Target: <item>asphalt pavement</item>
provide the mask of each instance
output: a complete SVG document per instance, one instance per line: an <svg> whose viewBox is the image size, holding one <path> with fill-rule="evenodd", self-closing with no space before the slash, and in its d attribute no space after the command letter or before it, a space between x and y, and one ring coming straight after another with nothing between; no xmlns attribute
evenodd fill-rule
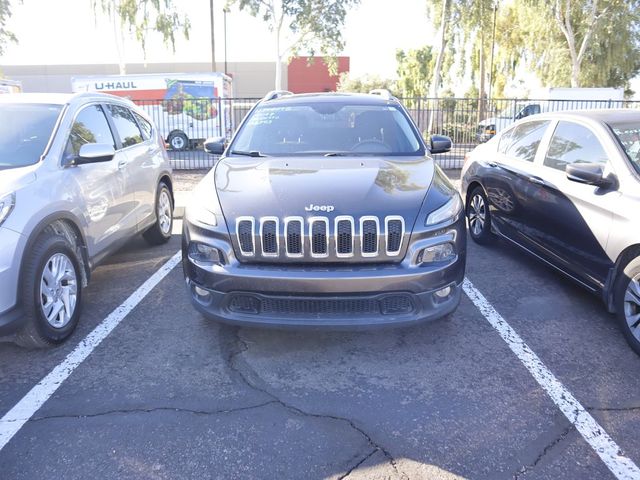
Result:
<svg viewBox="0 0 640 480"><path fill-rule="evenodd" d="M564 414L544 385L518 356L487 318L495 317L487 307L482 311L465 294L457 311L448 318L409 328L351 332L298 332L237 328L209 322L191 308L179 264L158 282L85 359L67 371L46 400L0 450L0 479L206 479L210 478L303 479L588 479L635 478L614 473L584 434L576 417ZM505 243L483 248L469 242L467 279L562 385L563 399L573 396L618 448L619 457L640 463L640 386L637 381L640 359L628 348L614 321L597 299ZM138 237L96 270L86 294L80 327L67 344L53 350L27 351L8 343L0 344L0 413L6 417L59 364L97 327L180 249L179 220L169 244L151 249ZM177 180L179 192L187 192L199 178L197 173Z"/></svg>

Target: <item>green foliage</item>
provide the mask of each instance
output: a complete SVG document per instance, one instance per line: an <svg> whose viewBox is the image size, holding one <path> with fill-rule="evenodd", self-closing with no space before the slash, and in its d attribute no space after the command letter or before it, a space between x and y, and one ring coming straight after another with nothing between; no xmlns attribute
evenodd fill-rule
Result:
<svg viewBox="0 0 640 480"><path fill-rule="evenodd" d="M427 94L435 60L431 46L425 46L421 48L409 50L406 52L402 50L397 50L396 54L398 81L397 86L398 94L404 98L421 97Z"/></svg>
<svg viewBox="0 0 640 480"><path fill-rule="evenodd" d="M112 18L120 19L122 26L131 30L145 51L148 31L155 31L161 34L165 44L169 44L175 49L176 32L182 32L185 38L189 39L190 22L186 15L182 15L174 4L174 0L91 0L93 9L97 12L98 8Z"/></svg>
<svg viewBox="0 0 640 480"><path fill-rule="evenodd" d="M325 59L331 73L335 74L338 69L334 59L344 48L344 41L342 35L342 29L348 9L358 4L361 0L229 0L227 6L237 3L240 10L247 10L254 16L262 18L272 31L277 33L279 42L281 33L286 33L290 41L287 45L279 45L278 55L294 56L303 50L314 56L318 51ZM280 32L283 27L287 32Z"/></svg>
<svg viewBox="0 0 640 480"><path fill-rule="evenodd" d="M6 29L6 23L9 19L11 15L11 4L10 0L0 0L0 55L4 54L5 48L7 43L12 42L16 42L17 40L14 34Z"/></svg>
<svg viewBox="0 0 640 480"><path fill-rule="evenodd" d="M384 79L376 75L366 75L359 77L353 77L347 72L345 72L340 75L340 79L337 88L338 91L360 93L368 93L374 89L384 89L388 90L395 95L396 89L395 81L388 79Z"/></svg>
<svg viewBox="0 0 640 480"><path fill-rule="evenodd" d="M506 75L512 74L518 66L522 65L534 71L545 85L554 87L571 86L572 60L568 41L561 29L556 13L560 7L564 26L568 20L575 40L575 48L577 52L588 34L585 51L579 66L578 84L583 87L625 87L640 69L640 0L600 0L595 6L595 16L590 16L596 0L572 0L559 3L553 0L516 0L501 7L499 15L496 40L499 45L498 68Z"/></svg>

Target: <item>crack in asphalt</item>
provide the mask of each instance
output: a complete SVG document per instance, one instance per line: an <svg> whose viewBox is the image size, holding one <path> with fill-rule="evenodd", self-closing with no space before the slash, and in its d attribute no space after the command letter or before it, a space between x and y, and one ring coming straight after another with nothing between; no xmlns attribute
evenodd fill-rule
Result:
<svg viewBox="0 0 640 480"><path fill-rule="evenodd" d="M640 410L640 406L632 406L630 407L585 407L585 410L589 411L602 412L629 412L636 411Z"/></svg>
<svg viewBox="0 0 640 480"><path fill-rule="evenodd" d="M352 472L358 468L359 467L376 453L379 451L376 447L373 450L364 457L356 464L352 467L344 474L340 476L339 476L337 480L342 480L350 476Z"/></svg>
<svg viewBox="0 0 640 480"><path fill-rule="evenodd" d="M131 409L117 409L88 414L71 414L49 415L33 417L28 422L35 422L53 419L72 418L76 419L97 417L122 414L122 415L140 413L152 413L162 411L180 413L188 413L196 415L220 415L261 408L271 404L277 404L277 402L273 400L259 404L235 408L206 411L208 410L199 410L176 407L133 408Z"/></svg>
<svg viewBox="0 0 640 480"><path fill-rule="evenodd" d="M575 429L575 425L571 424L560 433L560 435L547 445L544 448L534 461L534 462L528 465L523 466L520 470L514 473L513 479L516 480L520 479L520 476L529 472L533 470L543 458L544 456L548 454L550 450L562 441L571 431Z"/></svg>
<svg viewBox="0 0 640 480"><path fill-rule="evenodd" d="M240 327L223 327L220 333L224 336L228 331L231 341L225 346L229 353L226 359L229 369L233 372L250 388L265 395L274 402L279 404L284 408L300 416L304 416L313 418L328 419L344 423L364 437L373 450L348 471L347 474L339 478L344 478L350 474L360 465L378 451L382 453L397 474L402 479L408 479L408 476L403 472L399 471L395 458L381 445L377 443L361 428L356 425L352 420L348 418L324 414L319 414L308 412L287 403L276 395L265 388L256 384L263 381L256 372L255 372L244 362L244 367L238 363L241 355L249 349L248 343L240 337ZM252 381L249 377L253 375L256 378Z"/></svg>

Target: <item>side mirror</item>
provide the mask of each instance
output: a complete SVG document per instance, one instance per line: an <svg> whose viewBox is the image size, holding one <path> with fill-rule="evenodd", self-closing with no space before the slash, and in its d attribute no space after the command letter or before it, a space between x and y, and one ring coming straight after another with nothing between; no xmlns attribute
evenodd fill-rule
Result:
<svg viewBox="0 0 640 480"><path fill-rule="evenodd" d="M104 143L89 143L81 146L79 152L78 156L74 157L67 163L70 165L78 165L102 162L107 162L113 159L115 152L113 145Z"/></svg>
<svg viewBox="0 0 640 480"><path fill-rule="evenodd" d="M430 140L430 150L431 154L445 153L450 151L452 147L452 143L451 139L447 136L439 135L431 135Z"/></svg>
<svg viewBox="0 0 640 480"><path fill-rule="evenodd" d="M221 155L224 151L226 147L226 141L225 137L209 137L204 143L204 149L207 153L215 155Z"/></svg>
<svg viewBox="0 0 640 480"><path fill-rule="evenodd" d="M604 177L604 169L602 165L597 163L578 163L576 164L570 164L566 166L566 174L568 179L575 182L607 188L608 187L613 186L614 182L612 179Z"/></svg>

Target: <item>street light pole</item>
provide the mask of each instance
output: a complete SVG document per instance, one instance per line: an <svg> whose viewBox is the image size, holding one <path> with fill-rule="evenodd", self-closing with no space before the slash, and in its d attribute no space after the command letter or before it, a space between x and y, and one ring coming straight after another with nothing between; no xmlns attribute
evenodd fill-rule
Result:
<svg viewBox="0 0 640 480"><path fill-rule="evenodd" d="M212 72L216 71L215 48L214 22L214 0L210 0L210 16L211 38L211 60Z"/></svg>
<svg viewBox="0 0 640 480"><path fill-rule="evenodd" d="M230 10L225 6L223 10L224 26L224 70L225 74L228 74L227 61L227 14Z"/></svg>

